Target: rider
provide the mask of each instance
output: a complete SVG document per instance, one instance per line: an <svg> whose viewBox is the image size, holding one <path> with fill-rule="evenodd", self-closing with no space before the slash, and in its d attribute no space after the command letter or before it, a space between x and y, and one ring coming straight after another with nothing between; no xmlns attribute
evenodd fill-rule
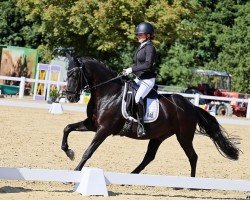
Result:
<svg viewBox="0 0 250 200"><path fill-rule="evenodd" d="M142 22L137 26L135 30L135 34L140 44L139 48L135 52L133 60L133 66L123 70L123 74L126 75L132 73L136 75L136 77L134 80L139 87L136 94L135 99L137 105L138 113L137 119L138 117L138 136L140 137L146 135L144 127L144 119L143 121L144 113L144 107L143 100L153 87L155 83L156 73L155 74L156 49L151 41L154 37L155 33L154 32L154 27L150 23L146 22Z"/></svg>

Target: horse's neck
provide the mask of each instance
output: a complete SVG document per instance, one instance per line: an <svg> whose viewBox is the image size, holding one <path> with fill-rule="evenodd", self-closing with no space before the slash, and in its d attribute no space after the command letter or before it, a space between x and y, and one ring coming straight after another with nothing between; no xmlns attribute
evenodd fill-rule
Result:
<svg viewBox="0 0 250 200"><path fill-rule="evenodd" d="M95 88L91 91L91 95L96 105L101 103L99 102L110 102L122 95L122 84L121 82L120 84L118 80L110 80L114 78L115 78L114 73L108 69L98 63L95 63L91 62L86 64L87 71L91 74L91 83L90 87ZM95 65L95 69L93 71L93 65Z"/></svg>
<svg viewBox="0 0 250 200"><path fill-rule="evenodd" d="M122 85L115 84L115 85L111 82L104 85L100 86L95 89L91 94L92 95L94 95L96 99L109 98L111 98L119 96L122 94Z"/></svg>
<svg viewBox="0 0 250 200"><path fill-rule="evenodd" d="M111 96L115 95L120 92L122 87L122 83L119 83L118 80L111 80L115 78L114 74L113 74L107 70L106 72L101 66L98 70L98 67L94 72L93 76L92 77L92 87L95 87L95 93L100 97L104 97L108 95Z"/></svg>
<svg viewBox="0 0 250 200"><path fill-rule="evenodd" d="M105 107L110 107L111 103L112 105L112 106L121 104L122 96L122 85L119 86L114 84L112 88L112 82L108 84L107 85L98 87L94 90L91 91L91 95L92 101L96 111L98 112L99 109L105 109Z"/></svg>

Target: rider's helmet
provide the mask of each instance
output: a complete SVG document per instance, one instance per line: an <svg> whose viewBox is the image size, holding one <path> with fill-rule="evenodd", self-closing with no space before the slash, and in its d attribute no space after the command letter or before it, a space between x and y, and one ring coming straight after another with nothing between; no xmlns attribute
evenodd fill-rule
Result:
<svg viewBox="0 0 250 200"><path fill-rule="evenodd" d="M153 38L155 34L153 25L149 24L151 23L145 22L140 23L136 28L135 31L135 35L137 35L141 33L143 33L150 34L151 38Z"/></svg>

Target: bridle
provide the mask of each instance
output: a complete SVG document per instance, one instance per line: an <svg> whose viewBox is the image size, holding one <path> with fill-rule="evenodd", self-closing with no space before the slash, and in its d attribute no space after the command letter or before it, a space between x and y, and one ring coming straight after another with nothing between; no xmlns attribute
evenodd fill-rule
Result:
<svg viewBox="0 0 250 200"><path fill-rule="evenodd" d="M69 94L76 94L74 95L79 94L79 96L82 92L83 91L88 91L90 90L90 86L87 78L86 75L83 70L84 70L83 66L82 65L79 67L77 66L67 71L67 74L68 80L69 78L74 72L78 72L79 74L77 82L77 86L74 91L66 89L66 93ZM83 88L82 85L84 79L85 85Z"/></svg>
<svg viewBox="0 0 250 200"><path fill-rule="evenodd" d="M119 75L115 77L104 82L98 84L91 87L88 81L85 70L84 63L81 63L78 61L79 62L81 66L79 67L77 66L67 71L67 77L69 78L74 72L79 71L80 75L79 74L77 82L77 86L75 90L75 91L69 90L66 89L66 93L70 94L74 94L74 95L78 94L81 95L83 91L85 92L89 92L96 88L106 84L112 81L122 77L125 75L121 74L117 74ZM85 85L83 88L82 85L84 79ZM79 89L79 92L76 92L78 91ZM81 84L80 86L78 85Z"/></svg>

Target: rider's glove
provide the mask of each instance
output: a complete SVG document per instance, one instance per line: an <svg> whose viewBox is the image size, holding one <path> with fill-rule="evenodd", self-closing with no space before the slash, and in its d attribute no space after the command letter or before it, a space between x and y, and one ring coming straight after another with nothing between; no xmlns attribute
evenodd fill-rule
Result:
<svg viewBox="0 0 250 200"><path fill-rule="evenodd" d="M125 76L130 75L128 74L132 73L132 67L130 67L128 68L123 70L122 74Z"/></svg>

